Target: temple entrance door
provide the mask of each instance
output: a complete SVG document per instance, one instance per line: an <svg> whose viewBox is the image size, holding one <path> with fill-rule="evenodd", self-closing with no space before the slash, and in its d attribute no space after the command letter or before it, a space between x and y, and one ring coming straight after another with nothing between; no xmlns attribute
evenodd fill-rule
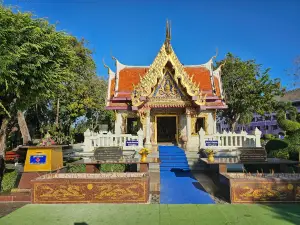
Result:
<svg viewBox="0 0 300 225"><path fill-rule="evenodd" d="M157 117L157 142L169 142L176 143L177 127L177 117L175 116L161 116Z"/></svg>

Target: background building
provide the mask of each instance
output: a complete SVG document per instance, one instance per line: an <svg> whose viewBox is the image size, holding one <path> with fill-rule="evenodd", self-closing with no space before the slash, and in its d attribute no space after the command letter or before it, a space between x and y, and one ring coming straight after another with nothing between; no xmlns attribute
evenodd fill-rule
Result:
<svg viewBox="0 0 300 225"><path fill-rule="evenodd" d="M237 124L235 132L239 133L241 130L245 130L246 132L250 133L254 131L256 127L260 130L262 131L262 135L265 134L271 134L278 135L283 134L283 132L279 127L277 122L276 113L274 112L272 113L263 115L263 116L256 114L253 115L253 118L251 123L247 125L243 125ZM278 98L279 101L283 101L285 102L289 101L293 103L291 104L296 107L298 111L299 114L300 112L300 88L299 88L287 92L283 97ZM217 122L217 131L220 132L226 131L229 132L230 130L229 126L226 122L224 118L222 118L218 117Z"/></svg>

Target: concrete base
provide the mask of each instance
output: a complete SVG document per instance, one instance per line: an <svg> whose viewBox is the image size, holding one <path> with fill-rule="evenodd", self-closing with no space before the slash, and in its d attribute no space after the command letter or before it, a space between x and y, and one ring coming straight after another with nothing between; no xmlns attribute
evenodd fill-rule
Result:
<svg viewBox="0 0 300 225"><path fill-rule="evenodd" d="M144 147L150 149L152 149L152 144L150 143L145 143Z"/></svg>

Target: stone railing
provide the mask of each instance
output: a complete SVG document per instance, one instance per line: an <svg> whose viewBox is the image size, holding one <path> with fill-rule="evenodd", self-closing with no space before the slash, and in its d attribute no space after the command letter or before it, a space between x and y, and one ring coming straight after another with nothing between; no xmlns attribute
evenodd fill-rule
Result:
<svg viewBox="0 0 300 225"><path fill-rule="evenodd" d="M253 134L251 135L244 131L238 134L234 132L228 132L224 131L223 133L218 133L210 135L206 135L204 130L201 128L199 132L199 143L200 149L226 149L230 150L239 148L244 147L261 147L261 140L260 142L261 134L262 133L257 127L255 130Z"/></svg>
<svg viewBox="0 0 300 225"><path fill-rule="evenodd" d="M95 133L97 132L93 132L88 129L88 130L84 132L84 143L82 147L83 147L84 152L88 152L92 151L97 147L122 147L122 149L127 150L125 149L132 150L136 150L143 147L143 143L144 135L142 130L140 129L137 133L137 135L125 134L113 134L109 132L105 134L101 132ZM133 144L128 142L136 142ZM127 142L128 146L126 144Z"/></svg>

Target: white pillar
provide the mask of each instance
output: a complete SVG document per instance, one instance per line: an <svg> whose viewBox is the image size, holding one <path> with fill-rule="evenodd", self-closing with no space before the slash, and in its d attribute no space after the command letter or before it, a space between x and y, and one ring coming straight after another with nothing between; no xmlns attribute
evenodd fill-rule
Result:
<svg viewBox="0 0 300 225"><path fill-rule="evenodd" d="M116 115L115 126L115 134L121 134L122 119L122 117L121 113L117 113Z"/></svg>
<svg viewBox="0 0 300 225"><path fill-rule="evenodd" d="M151 132L150 121L151 123L150 118L150 110L146 112L146 139L145 146L146 148L150 148L152 147L150 138Z"/></svg>
<svg viewBox="0 0 300 225"><path fill-rule="evenodd" d="M143 146L144 133L142 129L140 128L138 132L137 131L138 139L138 147L140 148L144 147Z"/></svg>
<svg viewBox="0 0 300 225"><path fill-rule="evenodd" d="M92 132L88 129L84 132L84 139L83 150L84 152L88 152L93 150L91 136L92 136Z"/></svg>
<svg viewBox="0 0 300 225"><path fill-rule="evenodd" d="M201 148L205 148L205 132L202 127L199 132L199 147Z"/></svg>
<svg viewBox="0 0 300 225"><path fill-rule="evenodd" d="M190 148L191 144L191 116L189 111L187 111L186 114L186 132L187 142L186 146L187 150L191 150L188 148Z"/></svg>
<svg viewBox="0 0 300 225"><path fill-rule="evenodd" d="M216 109L213 114L214 125L213 128L213 134L217 133L217 117L216 113L217 115Z"/></svg>
<svg viewBox="0 0 300 225"><path fill-rule="evenodd" d="M261 139L260 141L262 132L256 127L255 132L254 130L255 139L256 137L255 143L255 147L261 147Z"/></svg>

